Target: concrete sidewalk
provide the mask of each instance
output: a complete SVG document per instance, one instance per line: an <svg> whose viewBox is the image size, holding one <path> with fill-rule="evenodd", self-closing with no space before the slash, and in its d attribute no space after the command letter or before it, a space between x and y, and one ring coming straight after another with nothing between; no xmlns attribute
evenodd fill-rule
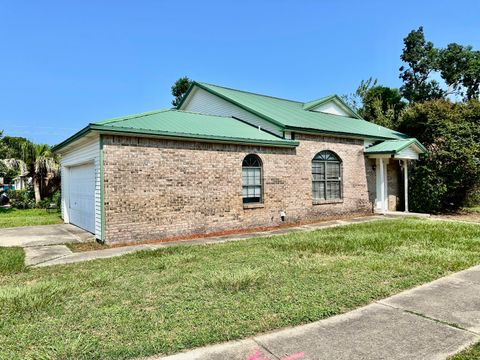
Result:
<svg viewBox="0 0 480 360"><path fill-rule="evenodd" d="M311 231L326 228L335 227L358 223L367 222L385 219L387 217L380 215L376 215L340 220L334 220L292 227L280 228L267 231L263 231L221 236L208 237L189 240L182 240L169 242L133 245L81 252L73 253L66 246L54 248L50 246L30 248L26 248L26 261L27 265L38 267L74 263L98 259L102 259L120 256L131 253L144 250L155 250L155 249L181 245L185 246L200 245L238 241L253 238L273 236L303 231Z"/></svg>
<svg viewBox="0 0 480 360"><path fill-rule="evenodd" d="M297 359L301 360L320 359L343 359L347 360L368 359L423 359L428 360L445 359L480 340L480 265L440 279L347 313L309 324L253 337L245 340L210 346L166 357L150 357L149 360L223 360L227 359L238 360Z"/></svg>

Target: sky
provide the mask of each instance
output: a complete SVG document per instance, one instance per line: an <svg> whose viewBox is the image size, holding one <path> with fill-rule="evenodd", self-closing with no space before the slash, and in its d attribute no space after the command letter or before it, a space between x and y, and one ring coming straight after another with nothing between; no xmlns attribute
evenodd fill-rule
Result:
<svg viewBox="0 0 480 360"><path fill-rule="evenodd" d="M171 107L171 86L177 78L184 76L199 81L296 100L307 101L334 93L341 95L355 91L361 80L374 76L382 85L397 87L401 85L398 77L404 37L413 29L423 25L426 37L438 47L454 42L480 49L480 1L451 1L447 0L423 1L316 1L310 0L202 1L96 0L42 1L0 0L0 129L5 135L26 137L38 143L57 144L91 122L124 115Z"/></svg>

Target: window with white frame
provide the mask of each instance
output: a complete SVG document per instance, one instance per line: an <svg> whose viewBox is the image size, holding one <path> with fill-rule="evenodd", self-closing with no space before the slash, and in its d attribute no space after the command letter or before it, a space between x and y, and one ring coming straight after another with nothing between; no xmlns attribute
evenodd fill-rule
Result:
<svg viewBox="0 0 480 360"><path fill-rule="evenodd" d="M245 157L242 164L242 182L243 186L242 190L243 202L244 204L253 203L263 203L262 180L262 163L260 159L257 155L251 154Z"/></svg>
<svg viewBox="0 0 480 360"><path fill-rule="evenodd" d="M335 153L325 150L327 151L322 151L316 154L312 161L312 194L314 200L337 200L342 198L342 180L341 176L342 170L342 163L339 157Z"/></svg>

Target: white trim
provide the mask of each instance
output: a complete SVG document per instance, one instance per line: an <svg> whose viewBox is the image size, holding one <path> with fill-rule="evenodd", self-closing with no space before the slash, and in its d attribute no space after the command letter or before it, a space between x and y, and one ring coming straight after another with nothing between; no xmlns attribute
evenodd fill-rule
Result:
<svg viewBox="0 0 480 360"><path fill-rule="evenodd" d="M70 223L69 208L69 193L70 167L81 165L92 162L94 163L95 173L95 190L94 194L95 198L95 235L99 240L101 237L101 207L100 184L100 143L98 134L94 137L86 137L77 142L65 152L61 152L61 188L62 196L61 205L62 217L65 223Z"/></svg>
<svg viewBox="0 0 480 360"><path fill-rule="evenodd" d="M376 193L375 208L377 212L384 213L388 211L388 178L387 167L388 161L385 163L384 158L376 158Z"/></svg>
<svg viewBox="0 0 480 360"><path fill-rule="evenodd" d="M405 212L409 212L408 201L408 160L404 159L406 160L403 160L404 170L404 194L405 208Z"/></svg>

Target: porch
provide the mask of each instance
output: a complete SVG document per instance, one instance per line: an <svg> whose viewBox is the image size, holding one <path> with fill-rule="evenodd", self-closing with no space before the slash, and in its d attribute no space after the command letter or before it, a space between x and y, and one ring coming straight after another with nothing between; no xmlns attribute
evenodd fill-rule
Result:
<svg viewBox="0 0 480 360"><path fill-rule="evenodd" d="M403 139L401 140L389 140L370 146L365 149L365 155L370 159L375 161L374 167L376 178L376 184L374 212L386 215L396 211L399 204L395 200L395 206L391 205L389 200L391 194L389 186L389 165L392 170L399 170L400 174L394 174L393 179L399 181L398 190L402 189L402 194L393 194L398 198L402 198L404 213L409 213L408 194L408 171L410 163L419 159L420 155L426 153L426 149L415 139Z"/></svg>

